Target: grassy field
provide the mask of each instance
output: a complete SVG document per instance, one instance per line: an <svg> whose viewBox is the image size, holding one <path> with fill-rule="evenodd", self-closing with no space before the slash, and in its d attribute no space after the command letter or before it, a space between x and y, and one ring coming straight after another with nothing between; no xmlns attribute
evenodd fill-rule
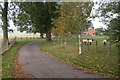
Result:
<svg viewBox="0 0 120 80"><path fill-rule="evenodd" d="M9 33L9 39L10 45L14 43L16 41L21 41L35 39L39 39L40 38L39 34L35 34L25 33ZM0 33L0 53L5 50L6 46L2 45L3 37L2 38L3 35L4 34Z"/></svg>
<svg viewBox="0 0 120 80"><path fill-rule="evenodd" d="M31 39L33 40L29 40L20 42L16 42L14 46L9 50L5 52L2 56L2 78L14 78L15 77L14 66L15 65L13 65L16 54L20 47L32 41L39 40L37 39Z"/></svg>
<svg viewBox="0 0 120 80"><path fill-rule="evenodd" d="M0 54L0 79L2 76L2 56Z"/></svg>
<svg viewBox="0 0 120 80"><path fill-rule="evenodd" d="M108 50L109 46L108 45L104 46L103 45L102 40L106 38L107 37L94 37L94 41L92 45L88 46L87 45L83 45L83 51L82 55L78 54L78 39L77 39L74 37L69 37L67 41L67 45L62 44L62 45L56 41L54 42L46 43L48 42L42 42L39 46L41 50L58 58L59 59L71 64L73 64L79 67L81 67L89 69L93 71L95 71L109 75L114 75L118 76L118 58L117 47L114 45L111 46L111 48L109 56L107 56L108 54ZM96 40L98 41L97 51L96 51L95 47L96 48L95 44ZM90 36L89 38L91 38Z"/></svg>
<svg viewBox="0 0 120 80"><path fill-rule="evenodd" d="M30 38L36 37L40 37L40 35L39 34L35 34L25 33L10 33L8 34L10 42L13 38L15 38L16 35L17 39L21 39L21 37L25 39L27 37L28 38L32 37ZM1 32L0 34L0 45L2 42L3 38L3 34Z"/></svg>

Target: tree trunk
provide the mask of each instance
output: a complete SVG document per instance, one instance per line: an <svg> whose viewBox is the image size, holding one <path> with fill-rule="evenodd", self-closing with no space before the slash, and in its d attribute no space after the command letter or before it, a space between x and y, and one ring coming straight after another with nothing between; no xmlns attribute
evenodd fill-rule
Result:
<svg viewBox="0 0 120 80"><path fill-rule="evenodd" d="M66 38L65 37L64 43L66 46L67 42Z"/></svg>
<svg viewBox="0 0 120 80"><path fill-rule="evenodd" d="M51 40L51 29L49 29L46 33L46 41L50 42Z"/></svg>
<svg viewBox="0 0 120 80"><path fill-rule="evenodd" d="M40 33L40 37L43 38L44 38L43 35L43 33Z"/></svg>
<svg viewBox="0 0 120 80"><path fill-rule="evenodd" d="M4 2L4 7L2 16L3 24L3 28L2 26L3 32L3 45L6 47L8 47L9 43L8 36L8 26L7 28L8 25L7 20L8 22L7 17L8 12L7 14L8 8L8 2Z"/></svg>
<svg viewBox="0 0 120 80"><path fill-rule="evenodd" d="M82 54L82 52L81 49L82 51L81 46L81 42L80 38L81 36L79 34L79 54Z"/></svg>
<svg viewBox="0 0 120 80"><path fill-rule="evenodd" d="M58 35L58 44L60 41L60 37Z"/></svg>
<svg viewBox="0 0 120 80"><path fill-rule="evenodd" d="M82 46L83 47L81 36L82 37L81 33L80 33L78 38L79 40L79 54L82 54L83 52Z"/></svg>
<svg viewBox="0 0 120 80"><path fill-rule="evenodd" d="M61 46L63 43L62 36L60 40L61 40Z"/></svg>

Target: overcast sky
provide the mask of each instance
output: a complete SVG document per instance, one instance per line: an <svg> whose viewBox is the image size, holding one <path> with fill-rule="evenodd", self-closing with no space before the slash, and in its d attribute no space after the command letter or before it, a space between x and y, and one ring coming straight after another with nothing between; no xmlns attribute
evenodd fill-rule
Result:
<svg viewBox="0 0 120 80"><path fill-rule="evenodd" d="M97 18L92 19L93 26L96 30L96 28L101 28L101 27L106 29L108 27L105 25L101 22L100 23L100 18L96 17ZM93 15L97 15L95 14L99 15L99 12L96 10L98 10L100 6L98 4L94 4L93 8L91 12L91 17ZM97 1L99 0L94 0Z"/></svg>

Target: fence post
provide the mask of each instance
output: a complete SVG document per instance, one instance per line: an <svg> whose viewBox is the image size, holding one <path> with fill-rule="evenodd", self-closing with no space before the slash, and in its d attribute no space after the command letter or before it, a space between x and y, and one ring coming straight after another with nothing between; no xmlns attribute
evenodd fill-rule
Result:
<svg viewBox="0 0 120 80"><path fill-rule="evenodd" d="M118 44L118 57L120 60L120 46Z"/></svg>
<svg viewBox="0 0 120 80"><path fill-rule="evenodd" d="M55 45L55 40L57 39L53 38L53 41Z"/></svg>
<svg viewBox="0 0 120 80"><path fill-rule="evenodd" d="M62 37L61 39L61 46L63 44Z"/></svg>
<svg viewBox="0 0 120 80"><path fill-rule="evenodd" d="M27 37L26 35L26 39L27 41Z"/></svg>
<svg viewBox="0 0 120 80"><path fill-rule="evenodd" d="M89 43L87 44L88 48L88 53L89 51Z"/></svg>
<svg viewBox="0 0 120 80"><path fill-rule="evenodd" d="M120 45L118 45L118 69L120 69ZM120 75L120 70L118 70L118 75Z"/></svg>
<svg viewBox="0 0 120 80"><path fill-rule="evenodd" d="M82 43L81 39L82 41L81 36L79 33L79 47L78 45L79 49L79 54L82 54L82 44L81 41Z"/></svg>
<svg viewBox="0 0 120 80"><path fill-rule="evenodd" d="M96 40L96 52L97 54L97 49L98 43Z"/></svg>
<svg viewBox="0 0 120 80"><path fill-rule="evenodd" d="M2 45L0 45L0 54L2 54Z"/></svg>
<svg viewBox="0 0 120 80"><path fill-rule="evenodd" d="M65 37L64 43L66 46L67 42L66 38Z"/></svg>
<svg viewBox="0 0 120 80"><path fill-rule="evenodd" d="M21 40L22 42L22 38L21 36Z"/></svg>
<svg viewBox="0 0 120 80"><path fill-rule="evenodd" d="M109 41L108 46L108 52L107 56L111 55L110 54L111 48L111 43Z"/></svg>
<svg viewBox="0 0 120 80"><path fill-rule="evenodd" d="M16 35L15 37L15 43L16 41Z"/></svg>
<svg viewBox="0 0 120 80"><path fill-rule="evenodd" d="M60 38L58 36L58 44L60 42Z"/></svg>

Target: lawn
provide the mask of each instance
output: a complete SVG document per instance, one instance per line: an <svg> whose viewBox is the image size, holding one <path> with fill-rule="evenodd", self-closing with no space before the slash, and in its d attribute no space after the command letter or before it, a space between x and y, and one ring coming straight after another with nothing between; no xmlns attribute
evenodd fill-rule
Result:
<svg viewBox="0 0 120 80"><path fill-rule="evenodd" d="M16 42L12 48L11 46L11 49L3 53L2 58L2 78L14 78L15 77L14 66L14 61L16 54L20 47L32 41L39 40L37 39L31 39L33 40L29 40L20 42Z"/></svg>
<svg viewBox="0 0 120 80"><path fill-rule="evenodd" d="M69 37L67 41L67 45L63 44L62 45L56 41L50 42L49 43L44 41L45 42L40 43L39 47L40 47L41 50L51 55L56 57L57 58L66 62L77 66L77 67L81 67L89 69L93 71L96 71L103 74L109 75L113 75L118 76L118 58L117 47L114 45L111 46L111 48L109 56L108 55L108 50L109 46L108 45L104 46L103 47L102 40L106 38L107 37L95 37L94 40L93 44L89 46L85 45L83 45L83 53L82 55L78 54L78 39L77 39L74 37ZM96 51L95 47L96 49L96 40L98 41L97 51ZM56 40L55 38L54 40Z"/></svg>

